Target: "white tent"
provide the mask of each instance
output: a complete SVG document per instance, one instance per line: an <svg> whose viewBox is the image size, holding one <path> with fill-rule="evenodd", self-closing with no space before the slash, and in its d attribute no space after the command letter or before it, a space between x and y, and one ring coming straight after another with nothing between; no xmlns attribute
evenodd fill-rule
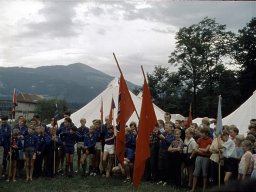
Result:
<svg viewBox="0 0 256 192"><path fill-rule="evenodd" d="M223 125L231 125L233 124L237 126L241 134L243 134L247 133L249 124L251 119L256 118L256 91L254 91L253 95L245 102L242 105L229 115L224 118L223 121Z"/></svg>
<svg viewBox="0 0 256 192"><path fill-rule="evenodd" d="M71 113L71 118L74 124L79 127L80 125L80 119L85 117L87 121L86 125L88 126L92 125L92 121L95 119L100 119L101 97L103 101L103 115L104 117L109 115L111 104L112 97L113 97L116 107L114 110L114 115L113 119L115 120L117 114L119 89L118 78L115 78L114 80L110 82L106 89L90 102L86 105L77 111L72 114ZM130 91L130 93L136 109L138 113L139 116L140 114L141 102L141 98L135 95ZM164 114L165 112L155 105L154 106L155 112L158 120L159 119L164 119ZM130 119L128 120L127 124L128 124L132 121L134 121L138 123L138 118L135 112L134 112ZM63 120L63 119L58 121L59 124L64 121Z"/></svg>

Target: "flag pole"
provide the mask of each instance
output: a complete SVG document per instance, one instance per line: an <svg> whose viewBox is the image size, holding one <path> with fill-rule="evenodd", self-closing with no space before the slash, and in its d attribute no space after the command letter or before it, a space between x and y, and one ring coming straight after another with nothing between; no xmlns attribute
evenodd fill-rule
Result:
<svg viewBox="0 0 256 192"><path fill-rule="evenodd" d="M113 55L116 62L118 68L121 75L123 75L123 73L122 72L119 64L114 52L113 51ZM137 111L136 108L137 107L134 107L136 115L137 115L138 120L139 120L139 116Z"/></svg>

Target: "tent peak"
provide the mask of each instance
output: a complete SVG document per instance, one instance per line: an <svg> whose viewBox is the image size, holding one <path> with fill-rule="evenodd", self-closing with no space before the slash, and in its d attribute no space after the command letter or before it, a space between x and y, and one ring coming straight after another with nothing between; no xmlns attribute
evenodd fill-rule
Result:
<svg viewBox="0 0 256 192"><path fill-rule="evenodd" d="M118 87L119 85L119 78L115 77L108 85L107 87Z"/></svg>

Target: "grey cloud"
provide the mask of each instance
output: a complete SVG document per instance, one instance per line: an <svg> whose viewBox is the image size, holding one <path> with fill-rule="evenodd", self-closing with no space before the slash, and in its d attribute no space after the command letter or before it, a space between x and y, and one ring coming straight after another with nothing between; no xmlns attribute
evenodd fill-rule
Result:
<svg viewBox="0 0 256 192"><path fill-rule="evenodd" d="M180 27L187 26L197 23L205 17L216 18L217 22L224 24L227 24L227 28L234 30L241 28L254 16L256 16L256 2L206 2L198 1L194 2L188 1L183 2L171 1L158 1L154 2L152 1L147 2L152 6L142 9L138 9L136 10L129 5L128 5L125 13L124 18L128 20L141 19L157 22L159 22Z"/></svg>
<svg viewBox="0 0 256 192"><path fill-rule="evenodd" d="M31 36L38 37L36 36L51 37L59 37L74 36L78 35L78 33L79 25L74 23L73 23L72 19L76 14L74 7L80 2L77 1L44 1L45 5L45 7L38 12L43 15L45 17L45 21L37 23L30 23L26 25L28 31L20 34L20 36L31 38Z"/></svg>

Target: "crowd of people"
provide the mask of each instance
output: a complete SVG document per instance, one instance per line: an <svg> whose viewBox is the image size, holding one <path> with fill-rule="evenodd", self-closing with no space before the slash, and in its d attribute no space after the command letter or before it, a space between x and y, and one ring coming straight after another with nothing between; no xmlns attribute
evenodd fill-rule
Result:
<svg viewBox="0 0 256 192"><path fill-rule="evenodd" d="M2 117L0 125L0 171L2 178L9 182L16 182L16 178L25 178L27 182L31 182L33 178L44 177L53 177L59 173L68 177L79 175L83 177L100 175L104 177L123 177L126 184L132 182L133 166L135 157L137 132L138 132L137 124L133 122L125 128L126 140L125 156L124 162L119 163L115 155L115 145L116 131L114 127L106 116L104 124L101 120L95 119L88 128L87 123L85 118L81 118L79 127L74 126L69 112L64 113L64 122L58 125L57 120L52 118L48 127L41 122L39 116L35 115L29 122L23 117L19 117L17 124L12 126L8 123L8 117ZM194 123L187 127L182 120L171 121L171 114L165 113L164 120L158 120L158 125L153 131L149 138L150 142L150 158L146 161L144 177L144 180L153 182L159 185L174 185L178 187L187 187L191 192L195 190L198 183L202 183L203 191L209 186L216 186L220 183L225 185L232 180L243 180L249 177L256 178L256 119L252 119L249 123L247 137L239 134L239 129L234 125L226 126L224 124L222 134L218 134L216 130L216 121L210 121L209 118L203 118L200 126ZM77 155L76 159L73 155ZM76 166L72 165L76 162Z"/></svg>

